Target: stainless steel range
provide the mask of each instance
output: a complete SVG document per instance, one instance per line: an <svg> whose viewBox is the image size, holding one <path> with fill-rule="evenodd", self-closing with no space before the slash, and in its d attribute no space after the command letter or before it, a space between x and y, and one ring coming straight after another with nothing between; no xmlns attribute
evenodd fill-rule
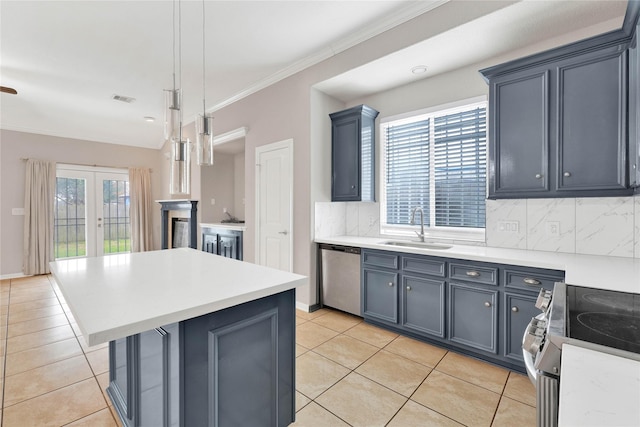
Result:
<svg viewBox="0 0 640 427"><path fill-rule="evenodd" d="M557 427L562 344L566 343L640 361L640 295L615 291L576 286L558 282L552 291L542 289L535 305L543 312L531 320L523 335L523 353L528 375L536 386L537 396L537 427Z"/></svg>

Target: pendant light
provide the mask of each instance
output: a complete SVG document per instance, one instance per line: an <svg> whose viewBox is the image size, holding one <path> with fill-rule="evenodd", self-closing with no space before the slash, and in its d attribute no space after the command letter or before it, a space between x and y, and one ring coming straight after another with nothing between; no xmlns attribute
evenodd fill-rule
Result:
<svg viewBox="0 0 640 427"><path fill-rule="evenodd" d="M183 139L182 128L182 106L181 89L176 87L176 0L173 1L173 89L165 91L165 140L170 142L172 148L170 174L170 195L184 195L188 196L190 193L190 143L189 139ZM178 82L181 86L181 1L177 0L178 14L177 22L178 28L178 68L179 78Z"/></svg>
<svg viewBox="0 0 640 427"><path fill-rule="evenodd" d="M197 161L198 165L205 166L210 166L214 164L213 139L213 117L206 112L206 94L205 87L206 75L205 68L206 60L205 37L205 0L202 0L202 37L203 35L202 44L203 51L202 62L202 75L203 79L202 83L203 99L203 114L197 116L195 121L196 125L196 141Z"/></svg>

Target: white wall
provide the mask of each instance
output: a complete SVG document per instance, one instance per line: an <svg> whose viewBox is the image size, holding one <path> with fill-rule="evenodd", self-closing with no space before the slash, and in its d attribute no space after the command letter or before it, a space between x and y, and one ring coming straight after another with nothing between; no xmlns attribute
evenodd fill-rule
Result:
<svg viewBox="0 0 640 427"><path fill-rule="evenodd" d="M210 223L217 223L228 217L224 214L223 209L227 208L229 212L236 215L235 208L235 179L234 156L229 154L215 153L214 166L201 166L201 193L198 197L194 192L194 197L201 199L201 222ZM210 204L213 197L215 200L215 205Z"/></svg>

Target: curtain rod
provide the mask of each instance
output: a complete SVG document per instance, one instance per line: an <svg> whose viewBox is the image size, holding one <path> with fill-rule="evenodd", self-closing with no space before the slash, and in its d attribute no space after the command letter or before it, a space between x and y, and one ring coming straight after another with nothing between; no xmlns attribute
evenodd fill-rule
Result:
<svg viewBox="0 0 640 427"><path fill-rule="evenodd" d="M123 167L115 166L101 165L93 164L71 163L58 162L58 163L71 165L76 166L93 167L102 168L123 169L129 169L128 165ZM20 158L20 160L25 161L29 160L29 158ZM149 172L153 172L153 168L149 168Z"/></svg>

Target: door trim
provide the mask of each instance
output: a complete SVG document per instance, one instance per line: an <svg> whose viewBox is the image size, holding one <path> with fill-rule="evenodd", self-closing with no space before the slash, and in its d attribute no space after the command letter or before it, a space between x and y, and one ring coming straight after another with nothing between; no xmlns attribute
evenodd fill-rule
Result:
<svg viewBox="0 0 640 427"><path fill-rule="evenodd" d="M293 237L294 233L293 224L293 210L294 195L293 191L294 165L294 154L293 139L288 139L260 146L255 148L255 211L254 215L255 221L255 260L256 264L262 265L260 257L261 248L260 235L260 223L259 219L260 209L260 181L259 160L261 155L267 152L287 148L289 155L289 169L290 173L289 186L289 220L288 229L291 231L288 233L289 245L289 271L293 272Z"/></svg>

